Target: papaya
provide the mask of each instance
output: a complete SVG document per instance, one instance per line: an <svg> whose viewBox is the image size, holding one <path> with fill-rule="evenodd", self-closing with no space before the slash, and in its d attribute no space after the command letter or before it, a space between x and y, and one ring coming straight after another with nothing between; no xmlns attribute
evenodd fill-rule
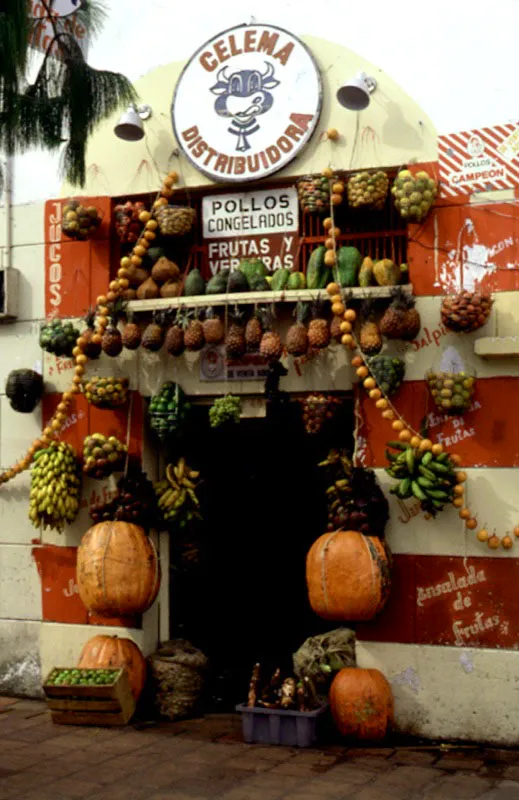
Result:
<svg viewBox="0 0 519 800"><path fill-rule="evenodd" d="M304 289L307 287L305 274L301 272L291 272L288 280L286 288L289 290L297 290Z"/></svg>
<svg viewBox="0 0 519 800"><path fill-rule="evenodd" d="M187 296L205 295L206 287L205 281L198 268L194 268L189 273L186 278L184 286L184 295Z"/></svg>
<svg viewBox="0 0 519 800"><path fill-rule="evenodd" d="M400 267L390 259L385 258L376 262L373 269L373 273L376 281L379 286L397 286L400 280Z"/></svg>
<svg viewBox="0 0 519 800"><path fill-rule="evenodd" d="M232 293L245 292L250 292L249 282L245 274L238 269L231 272L228 279L227 291Z"/></svg>
<svg viewBox="0 0 519 800"><path fill-rule="evenodd" d="M352 287L357 285L357 279L362 260L361 254L357 248L349 246L342 246L337 252L337 264L333 271L334 280L343 287Z"/></svg>
<svg viewBox="0 0 519 800"><path fill-rule="evenodd" d="M245 276L250 286L253 277L256 275L263 277L267 277L268 271L266 265L259 259L242 259L240 263L239 269Z"/></svg>
<svg viewBox="0 0 519 800"><path fill-rule="evenodd" d="M280 291L286 288L291 272L287 269L283 268L275 271L271 283L271 287L273 291Z"/></svg>
<svg viewBox="0 0 519 800"><path fill-rule="evenodd" d="M308 262L306 280L308 289L320 289L325 288L330 279L330 271L325 264L326 247L322 244L313 251Z"/></svg>
<svg viewBox="0 0 519 800"><path fill-rule="evenodd" d="M227 285L229 277L230 271L226 269L220 272L215 274L208 282L206 286L206 294L225 294L227 291Z"/></svg>
<svg viewBox="0 0 519 800"><path fill-rule="evenodd" d="M368 287L372 285L373 281L373 272L374 264L373 260L369 257L365 257L362 262L358 276L358 282L360 287Z"/></svg>
<svg viewBox="0 0 519 800"><path fill-rule="evenodd" d="M258 275L252 277L250 284L250 292L270 291L272 288L266 277Z"/></svg>

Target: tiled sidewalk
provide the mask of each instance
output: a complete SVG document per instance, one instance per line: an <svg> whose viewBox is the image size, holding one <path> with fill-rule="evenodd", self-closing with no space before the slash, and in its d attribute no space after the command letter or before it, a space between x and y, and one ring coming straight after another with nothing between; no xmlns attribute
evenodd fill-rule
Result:
<svg viewBox="0 0 519 800"><path fill-rule="evenodd" d="M519 751L476 748L406 747L398 748L348 749L337 745L319 750L298 751L293 749L243 745L241 741L239 717L217 716L175 724L132 726L121 729L76 728L52 725L43 703L20 701L8 705L0 699L0 740L0 800L74 800L82 797L97 800L320 800L519 800Z"/></svg>

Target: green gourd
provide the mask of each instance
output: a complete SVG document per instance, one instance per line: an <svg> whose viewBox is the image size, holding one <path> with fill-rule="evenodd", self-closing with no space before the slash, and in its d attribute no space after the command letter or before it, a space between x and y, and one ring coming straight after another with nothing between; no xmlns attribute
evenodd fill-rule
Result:
<svg viewBox="0 0 519 800"><path fill-rule="evenodd" d="M281 291L286 288L291 274L290 270L283 268L275 271L272 278L271 287L273 291Z"/></svg>
<svg viewBox="0 0 519 800"><path fill-rule="evenodd" d="M365 257L362 262L358 276L358 282L360 287L370 287L373 283L373 272L374 264L373 260L369 257Z"/></svg>
<svg viewBox="0 0 519 800"><path fill-rule="evenodd" d="M312 252L308 264L306 277L308 289L314 290L324 288L329 281L330 270L326 266L324 261L326 250L325 246L321 245Z"/></svg>
<svg viewBox="0 0 519 800"><path fill-rule="evenodd" d="M206 288L206 294L225 294L227 291L227 285L229 277L230 271L227 269L215 274L208 282Z"/></svg>
<svg viewBox="0 0 519 800"><path fill-rule="evenodd" d="M337 264L333 272L335 281L343 287L352 287L357 285L357 279L362 260L361 254L357 248L349 246L342 246L337 252Z"/></svg>
<svg viewBox="0 0 519 800"><path fill-rule="evenodd" d="M266 277L268 273L266 265L259 259L243 259L240 263L239 270L246 276L249 286L254 276Z"/></svg>
<svg viewBox="0 0 519 800"><path fill-rule="evenodd" d="M287 290L300 290L306 288L306 278L303 272L291 272L286 286Z"/></svg>
<svg viewBox="0 0 519 800"><path fill-rule="evenodd" d="M203 295L206 291L206 284L198 268L194 268L189 273L186 278L184 286L184 296L190 296Z"/></svg>

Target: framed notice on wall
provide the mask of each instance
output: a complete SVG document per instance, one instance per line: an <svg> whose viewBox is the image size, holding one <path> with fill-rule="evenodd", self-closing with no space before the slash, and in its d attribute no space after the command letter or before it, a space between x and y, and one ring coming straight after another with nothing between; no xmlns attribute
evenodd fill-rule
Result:
<svg viewBox="0 0 519 800"><path fill-rule="evenodd" d="M288 187L237 193L207 195L203 197L202 206L203 240L207 249L206 278L226 268L236 269L243 258L260 258L271 272L282 267L290 269L294 267L299 246L299 212L297 191L295 187Z"/></svg>

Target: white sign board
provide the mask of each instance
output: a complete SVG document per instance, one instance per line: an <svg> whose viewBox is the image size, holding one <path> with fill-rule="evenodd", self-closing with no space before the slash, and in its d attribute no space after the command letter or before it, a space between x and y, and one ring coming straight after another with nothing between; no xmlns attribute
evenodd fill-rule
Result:
<svg viewBox="0 0 519 800"><path fill-rule="evenodd" d="M172 108L173 127L177 141L186 156L200 171L216 182L241 182L261 179L282 169L306 146L318 123L322 102L322 84L318 68L309 50L300 40L283 29L268 25L243 25L225 31L203 45L188 62L177 83Z"/></svg>
<svg viewBox="0 0 519 800"><path fill-rule="evenodd" d="M233 360L227 360L224 346L207 345L202 351L200 361L200 380L207 382L221 382L264 381L268 374L268 365L263 357L258 353L247 353L241 359Z"/></svg>
<svg viewBox="0 0 519 800"><path fill-rule="evenodd" d="M253 192L204 196L202 205L203 227L203 239L227 238L244 236L261 236L266 234L298 232L298 196L295 186L284 189L276 189Z"/></svg>

